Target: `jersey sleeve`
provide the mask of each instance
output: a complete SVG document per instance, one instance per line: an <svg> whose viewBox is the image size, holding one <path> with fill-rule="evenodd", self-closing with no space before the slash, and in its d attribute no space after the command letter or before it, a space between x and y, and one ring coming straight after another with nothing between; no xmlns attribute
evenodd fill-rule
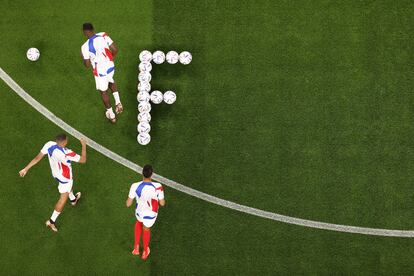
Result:
<svg viewBox="0 0 414 276"><path fill-rule="evenodd" d="M49 147L49 142L47 142L42 148L40 152L43 154L46 154L44 155L48 154L48 150L50 146Z"/></svg>
<svg viewBox="0 0 414 276"><path fill-rule="evenodd" d="M136 196L136 185L134 184L132 184L130 188L128 196L130 199L134 199Z"/></svg>
<svg viewBox="0 0 414 276"><path fill-rule="evenodd" d="M87 43L86 41L86 43L82 45L81 50L82 55L84 60L86 60L90 59L89 49Z"/></svg>
<svg viewBox="0 0 414 276"><path fill-rule="evenodd" d="M108 47L109 46L113 43L113 40L109 37L107 33L104 33L103 36Z"/></svg>
<svg viewBox="0 0 414 276"><path fill-rule="evenodd" d="M81 157L76 153L70 150L65 154L66 159L70 161L77 162L79 162Z"/></svg>
<svg viewBox="0 0 414 276"><path fill-rule="evenodd" d="M158 200L163 200L164 198L164 190L162 185L158 183L158 185L156 187L156 192Z"/></svg>

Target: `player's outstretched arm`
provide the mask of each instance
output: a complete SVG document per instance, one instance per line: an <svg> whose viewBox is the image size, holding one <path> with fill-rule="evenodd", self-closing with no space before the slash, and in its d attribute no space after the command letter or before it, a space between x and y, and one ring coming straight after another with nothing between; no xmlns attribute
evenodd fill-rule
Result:
<svg viewBox="0 0 414 276"><path fill-rule="evenodd" d="M26 175L30 168L37 164L43 157L45 155L41 152L31 161L30 161L28 165L20 171L19 170L19 174L22 178L23 177Z"/></svg>
<svg viewBox="0 0 414 276"><path fill-rule="evenodd" d="M87 158L86 157L86 143L87 145L86 139L82 138L80 140L82 146L82 150L81 157L79 161L79 163L86 163Z"/></svg>

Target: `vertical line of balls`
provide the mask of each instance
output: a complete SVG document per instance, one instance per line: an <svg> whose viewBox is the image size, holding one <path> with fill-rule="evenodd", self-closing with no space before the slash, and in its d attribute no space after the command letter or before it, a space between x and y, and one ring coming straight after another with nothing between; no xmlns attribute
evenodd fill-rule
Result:
<svg viewBox="0 0 414 276"><path fill-rule="evenodd" d="M140 64L139 62L138 87L138 92L137 96L138 106L138 124L137 129L138 133L137 140L139 144L146 145L150 143L151 139L150 132L151 128L150 124L151 118L150 112L152 108L150 103L157 104L164 102L168 104L173 104L176 100L176 94L172 91L167 91L163 94L160 90L153 90L150 94L151 88L151 74L152 66L151 61L157 64L161 64L166 61L170 64L176 64L179 60L181 64L188 65L192 60L192 56L188 51L184 51L179 54L175 51L170 51L165 55L163 51L158 50L153 53L147 50L143 50L139 56Z"/></svg>
<svg viewBox="0 0 414 276"><path fill-rule="evenodd" d="M150 111L151 111L150 97L151 83L150 85L151 78L151 74L152 66L151 62L152 56L151 52L145 50L140 53L139 57L140 61L139 67L138 82L138 92L137 96L138 104L138 124L137 128L138 132L137 140L139 144L143 145L147 145L151 141L151 137L149 133L151 129L150 123L151 119Z"/></svg>

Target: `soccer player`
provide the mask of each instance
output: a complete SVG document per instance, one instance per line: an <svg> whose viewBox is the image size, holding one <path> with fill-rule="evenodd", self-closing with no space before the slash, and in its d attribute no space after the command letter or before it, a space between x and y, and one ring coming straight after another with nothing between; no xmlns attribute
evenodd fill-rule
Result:
<svg viewBox="0 0 414 276"><path fill-rule="evenodd" d="M50 141L45 144L38 155L23 169L19 173L21 177L25 176L31 167L35 165L47 154L48 156L52 175L58 183L58 190L60 194L60 197L49 220L46 221L46 226L50 228L52 231L57 232L58 230L55 224L56 220L62 211L69 197L72 206L75 206L81 197L81 193L79 191L75 196L72 189L73 183L72 167L71 166L72 162L86 163L86 140L82 139L80 140L82 147L82 152L80 156L71 150L66 148L68 141L66 134L60 134L56 136L55 142Z"/></svg>
<svg viewBox="0 0 414 276"><path fill-rule="evenodd" d="M114 70L115 72L114 58L118 52L118 49L112 39L104 32L95 33L93 25L90 23L83 23L83 33L89 39L81 46L81 50L83 61L85 66L92 69L96 84L96 89L100 92L106 111L105 115L112 123L116 123L116 116L113 111L108 94L108 86L112 93L116 106L115 111L117 114L122 113L123 109L120 98L117 86L114 80Z"/></svg>
<svg viewBox="0 0 414 276"><path fill-rule="evenodd" d="M141 233L143 232L143 248L142 259L146 260L150 253L149 243L150 241L150 229L154 224L156 220L158 212L158 205L164 206L165 204L164 194L162 185L159 183L152 182L151 178L153 173L153 169L151 165L145 165L143 169L143 181L135 183L131 185L128 197L126 201L126 206L130 207L135 199L137 203L135 215L137 220L135 226L135 239L134 248L131 254L139 255L139 246Z"/></svg>

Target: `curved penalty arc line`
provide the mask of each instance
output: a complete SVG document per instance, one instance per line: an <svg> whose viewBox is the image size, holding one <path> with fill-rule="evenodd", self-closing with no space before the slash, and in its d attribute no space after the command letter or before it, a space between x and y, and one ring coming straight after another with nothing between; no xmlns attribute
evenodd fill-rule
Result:
<svg viewBox="0 0 414 276"><path fill-rule="evenodd" d="M234 210L256 216L285 223L307 227L333 231L368 235L394 237L399 237L414 238L414 230L399 230L372 228L335 224L303 219L287 216L250 207L219 198L191 188L154 173L153 179L176 190L205 201ZM26 92L0 67L0 77L11 89L36 110L52 122L73 136L79 139L84 136L87 139L88 145L105 156L130 169L137 172L142 171L142 167L113 152L105 147L90 139L80 132L72 127L55 115Z"/></svg>

